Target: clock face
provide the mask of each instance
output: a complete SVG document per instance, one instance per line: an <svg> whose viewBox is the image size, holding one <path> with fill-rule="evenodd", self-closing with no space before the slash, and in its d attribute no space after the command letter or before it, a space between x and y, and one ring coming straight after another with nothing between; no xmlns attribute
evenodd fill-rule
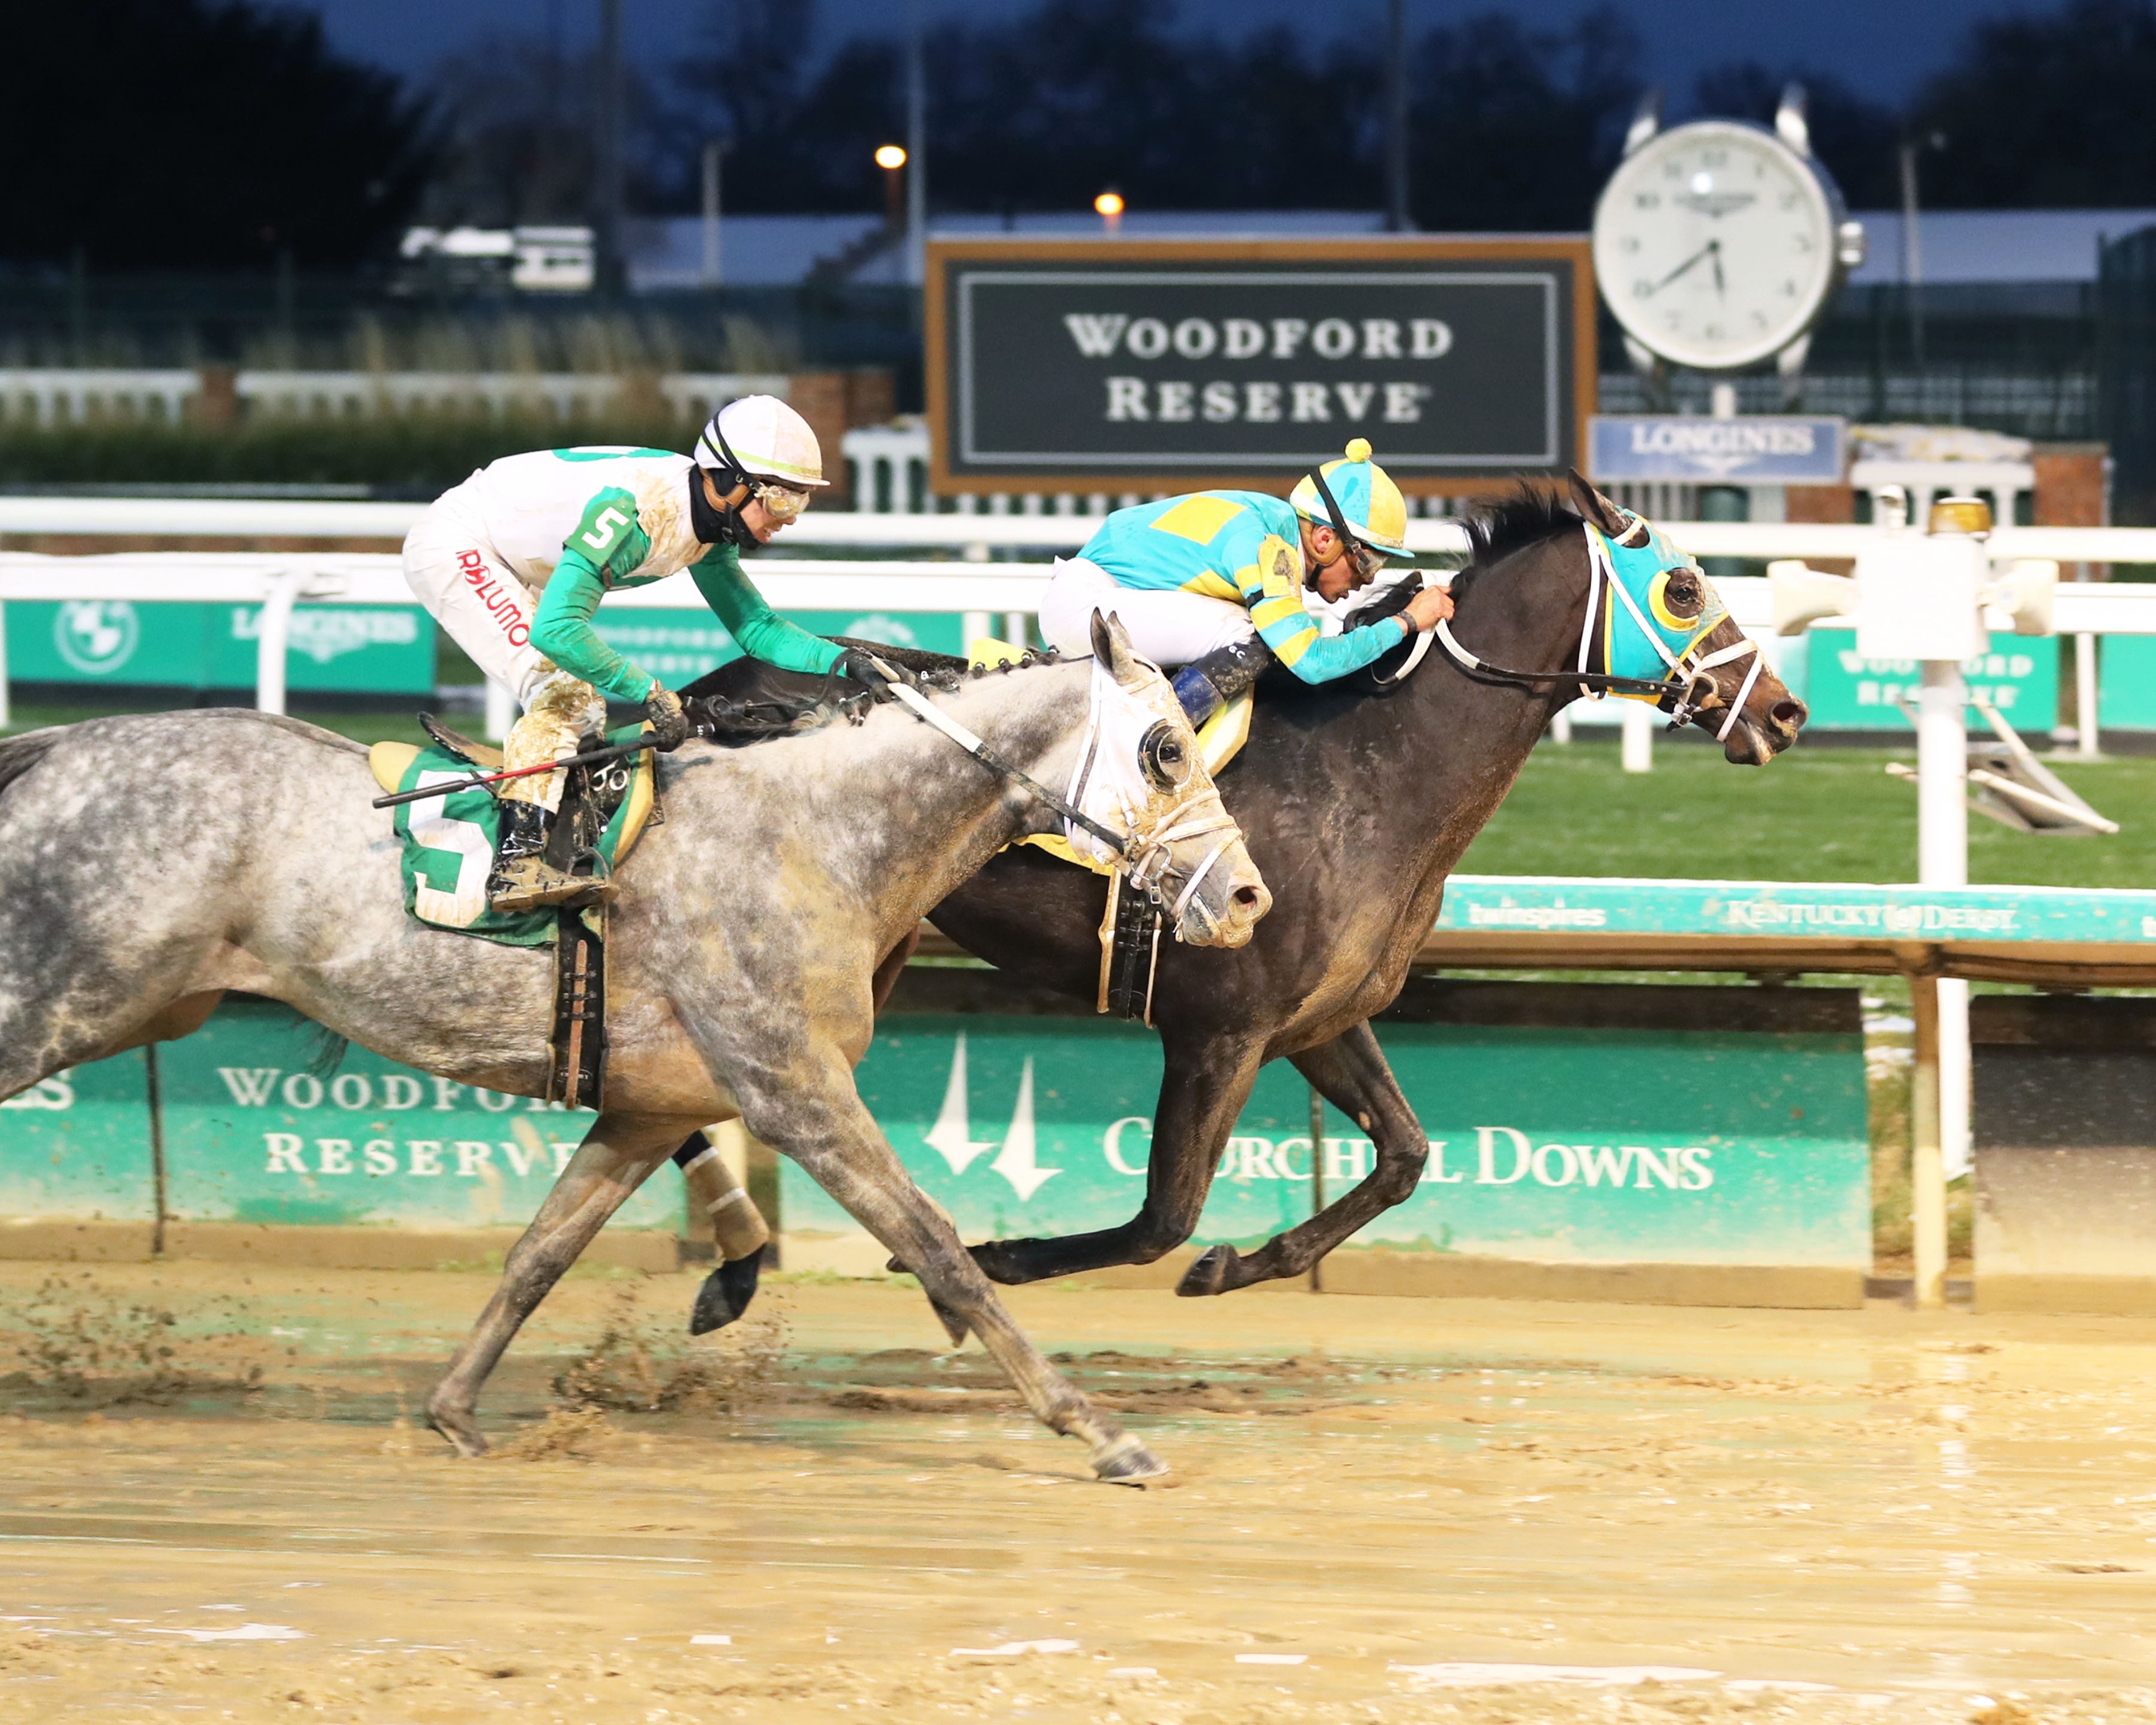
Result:
<svg viewBox="0 0 2156 1725"><path fill-rule="evenodd" d="M1621 163L1599 201L1592 234L1594 268L1603 296L1625 331L1656 354L1676 363L1712 370L1745 366L1774 354L1808 327L1835 284L1836 212L1819 173L1771 133L1735 122L1710 121L1686 126L1655 136Z"/></svg>

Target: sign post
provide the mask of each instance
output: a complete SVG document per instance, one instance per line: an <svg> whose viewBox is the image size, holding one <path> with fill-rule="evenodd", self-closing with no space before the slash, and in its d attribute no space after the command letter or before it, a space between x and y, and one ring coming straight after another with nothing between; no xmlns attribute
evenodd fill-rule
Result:
<svg viewBox="0 0 2156 1725"><path fill-rule="evenodd" d="M1360 434L1406 491L1450 495L1528 473L1558 475L1584 459L1584 419L1594 391L1594 293L1585 240L1373 239L1328 242L937 240L928 250L927 382L937 490L1142 491L1230 486L1282 490Z"/></svg>

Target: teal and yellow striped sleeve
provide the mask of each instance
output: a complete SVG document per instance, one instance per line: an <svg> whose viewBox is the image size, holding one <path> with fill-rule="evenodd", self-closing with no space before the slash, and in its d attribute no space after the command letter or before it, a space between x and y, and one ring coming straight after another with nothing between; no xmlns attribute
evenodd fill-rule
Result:
<svg viewBox="0 0 2156 1725"><path fill-rule="evenodd" d="M1269 530L1253 511L1230 523L1215 547L1228 554L1236 587L1261 639L1280 662L1307 684L1324 683L1363 668L1399 644L1408 636L1409 626L1397 617L1332 639L1322 636L1318 622L1306 608L1301 592L1301 560L1298 547Z"/></svg>

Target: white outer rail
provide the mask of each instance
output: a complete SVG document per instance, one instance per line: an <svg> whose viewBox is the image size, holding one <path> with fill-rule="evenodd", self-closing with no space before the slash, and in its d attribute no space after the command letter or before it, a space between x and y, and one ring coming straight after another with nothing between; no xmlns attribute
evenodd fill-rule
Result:
<svg viewBox="0 0 2156 1725"><path fill-rule="evenodd" d="M317 552L132 552L74 557L0 552L0 604L8 601L185 601L266 605L258 648L258 704L264 711L283 711L284 658L291 606L311 599L347 604L411 604L416 602L393 554ZM1051 569L1046 562L782 558L752 558L750 567L759 590L780 609L831 611L906 610L971 615L1036 613ZM2057 588L2054 616L2058 634L2156 634L2156 585L2067 583ZM703 603L686 573L609 596L609 609L700 609ZM1734 578L1717 583L1739 626L1757 632L1772 627L1772 596L1763 578ZM2142 530L2023 529L2025 534L2074 534ZM2026 555L2016 542L2000 551Z"/></svg>
<svg viewBox="0 0 2156 1725"><path fill-rule="evenodd" d="M422 503L240 499L0 496L0 536L26 533L177 536L259 536L401 540L426 506ZM784 546L1055 549L1077 547L1098 527L1098 517L1044 515L879 514L812 510L785 533ZM1869 525L1686 521L1660 523L1672 540L1696 555L1744 557L1852 558L1884 531ZM2053 558L2066 563L2156 563L2156 528L2011 526L1996 529L1989 544L1995 559ZM1456 521L1414 519L1408 523L1407 542L1417 553L1461 555L1468 550L1467 533Z"/></svg>

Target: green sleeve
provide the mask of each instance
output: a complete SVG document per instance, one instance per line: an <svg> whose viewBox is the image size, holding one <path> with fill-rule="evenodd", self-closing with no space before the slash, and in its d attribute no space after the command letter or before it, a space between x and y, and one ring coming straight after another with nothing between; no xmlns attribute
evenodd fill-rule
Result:
<svg viewBox="0 0 2156 1725"><path fill-rule="evenodd" d="M615 701L634 705L646 701L655 680L608 644L598 634L591 622L607 590L602 573L588 560L572 550L565 552L548 582L532 625L532 644L558 668L589 683Z"/></svg>
<svg viewBox="0 0 2156 1725"><path fill-rule="evenodd" d="M773 612L741 570L737 551L731 546L716 547L690 568L692 578L709 606L747 655L785 670L817 675L829 670L840 657L839 648L784 620Z"/></svg>
<svg viewBox="0 0 2156 1725"><path fill-rule="evenodd" d="M589 683L615 701L634 705L647 700L655 680L608 645L598 635L591 622L616 572L635 569L649 556L649 541L639 524L634 495L621 487L609 487L592 496L577 526L571 531L544 593L532 626L532 644L557 667Z"/></svg>

